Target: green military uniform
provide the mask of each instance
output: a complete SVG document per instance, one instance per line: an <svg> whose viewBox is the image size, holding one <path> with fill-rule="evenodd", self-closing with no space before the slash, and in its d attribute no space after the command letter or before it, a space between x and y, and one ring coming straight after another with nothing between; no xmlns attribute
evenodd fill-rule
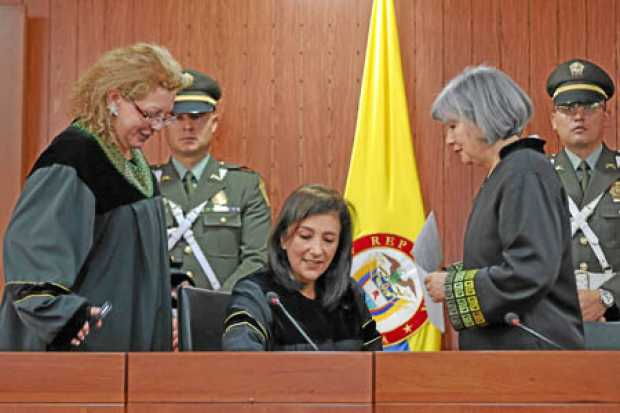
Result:
<svg viewBox="0 0 620 413"><path fill-rule="evenodd" d="M612 99L615 89L612 79L600 66L583 59L571 59L557 66L547 80L547 92L552 99L555 107L552 123L566 147L550 158L567 194L571 216L572 248L573 261L578 288L582 289L599 290L601 302L606 307L605 318L610 321L620 319L619 303L620 299L620 242L620 153L609 149L602 143L602 135L592 136L599 127L602 132L607 100ZM579 150L580 146L589 149L589 153L578 155L568 149ZM597 116L591 126L587 120L592 116Z"/></svg>
<svg viewBox="0 0 620 413"><path fill-rule="evenodd" d="M166 224L169 236L178 225L173 213L169 200L178 205L185 215L205 201L206 205L191 227L196 241L221 284L223 290L230 291L238 279L262 269L266 262L266 241L271 225L271 214L260 176L254 172L236 165L220 162L210 158L194 190L188 194L184 187L184 183L171 161L163 165L154 167L154 172L160 184L160 190L165 198ZM196 258L196 254L185 238L180 238L169 252L172 265L180 267L197 287L206 288L214 288Z"/></svg>
<svg viewBox="0 0 620 413"><path fill-rule="evenodd" d="M601 248L610 267L603 269L583 231L578 229L572 238L572 248L574 268L578 270L598 273L602 273L606 270L616 273L620 272L620 152L613 151L604 146L597 162L591 173L590 182L583 197L576 171L565 150L561 150L558 154L552 155L552 161L567 193L573 200L580 210L602 194L601 198L587 221L590 227L598 238ZM616 309L620 298L620 277L614 276L600 287L614 293Z"/></svg>

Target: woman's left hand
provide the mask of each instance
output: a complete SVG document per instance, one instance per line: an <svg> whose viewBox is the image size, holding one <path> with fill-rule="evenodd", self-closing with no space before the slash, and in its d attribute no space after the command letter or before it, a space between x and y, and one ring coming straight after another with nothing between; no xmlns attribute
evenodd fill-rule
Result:
<svg viewBox="0 0 620 413"><path fill-rule="evenodd" d="M447 272L434 272L427 275L424 281L427 289L433 301L438 303L445 301L445 293L444 284L448 274Z"/></svg>

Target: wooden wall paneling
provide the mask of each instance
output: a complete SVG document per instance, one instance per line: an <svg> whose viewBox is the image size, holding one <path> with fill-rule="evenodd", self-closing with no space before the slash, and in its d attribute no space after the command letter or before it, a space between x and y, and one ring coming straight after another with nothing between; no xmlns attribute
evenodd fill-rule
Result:
<svg viewBox="0 0 620 413"><path fill-rule="evenodd" d="M557 62L561 63L570 59L577 58L585 58L586 54L586 44L587 36L583 35L586 33L586 0L563 0L558 8L558 23L557 21L558 43Z"/></svg>
<svg viewBox="0 0 620 413"><path fill-rule="evenodd" d="M271 51L268 47L271 42L271 18L260 27L252 26L254 32L250 35L248 22L250 5L247 0L238 0L231 2L227 0L219 0L215 9L212 1L210 13L217 9L217 14L210 17L211 24L205 25L205 33L201 38L208 38L207 44L212 44L209 54L204 56L201 60L203 68L212 72L222 87L223 97L218 110L221 116L213 150L216 155L231 162L255 168L260 165L259 173L264 176L269 174L270 150L270 116L257 122L267 135L263 135L263 140L258 142L255 129L248 129L248 114L257 110L268 110L271 115L272 104L268 89L259 88L266 96L255 96L250 105L249 96L255 90L256 84L249 82L249 77L256 64L267 65L266 75L271 76ZM254 53L256 34L260 34L261 43L260 52L263 56L256 55L251 62L248 57L250 52ZM270 85L271 77L266 83L263 79L263 85ZM220 47L224 43L228 47ZM257 164L257 157L261 158Z"/></svg>
<svg viewBox="0 0 620 413"><path fill-rule="evenodd" d="M188 59L184 66L205 73L218 81L223 91L224 100L220 100L217 110L219 114L219 121L218 130L211 141L210 152L220 159L231 160L225 154L225 150L228 143L227 139L222 139L222 126L224 110L230 96L226 73L222 70L222 66L230 61L233 56L221 56L232 48L240 54L239 45L235 43L233 39L227 39L227 35L233 35L241 30L224 31L228 26L223 19L225 12L229 7L223 5L224 9L220 10L220 3L216 0L211 1L194 1L191 6L190 29L191 36L188 40L190 47L188 51ZM232 42L234 46L221 49L218 45L227 43ZM238 15L239 22L243 22L243 15ZM245 35L245 31L241 31L241 36ZM234 2L229 3L234 6Z"/></svg>
<svg viewBox="0 0 620 413"><path fill-rule="evenodd" d="M78 7L77 0L51 0L50 19L50 54L49 127L48 136L50 140L67 127L71 120L69 103L71 90L77 78L77 58L78 52L77 29Z"/></svg>
<svg viewBox="0 0 620 413"><path fill-rule="evenodd" d="M415 2L408 0L399 0L395 2L395 8L396 18L399 35L399 40L403 75L407 99L409 117L413 146L414 156L417 161L417 154L425 149L425 144L414 128L416 115L415 88L416 77L415 56ZM427 111L421 111L420 116L430 116ZM427 202L423 206L425 214L428 211ZM419 164L416 163L418 174L420 180ZM426 199L423 193L423 200Z"/></svg>
<svg viewBox="0 0 620 413"><path fill-rule="evenodd" d="M585 0L563 0L558 6L557 37L558 35L557 58L556 64L562 63L573 58L586 58L586 42L587 38L584 34L586 31L586 4ZM562 147L556 132L552 130L553 136L544 137L548 139L554 138L558 143L558 150ZM549 108L550 114L553 109L553 102L549 96L545 106ZM546 87L546 78L545 80L545 89Z"/></svg>
<svg viewBox="0 0 620 413"><path fill-rule="evenodd" d="M50 57L49 52L50 41L49 37L50 29L49 21L50 13L50 0L27 0L23 3L26 7L27 21L26 27L27 33L25 83L25 96L24 103L25 107L24 130L22 145L21 182L24 182L37 156L47 144L48 140L49 62Z"/></svg>
<svg viewBox="0 0 620 413"><path fill-rule="evenodd" d="M191 46L192 39L192 35L190 23L192 20L192 0L162 0L155 3L149 2L145 7L153 7L154 3L161 9L161 19L159 37L159 44L168 49L172 55L183 67L188 66L192 63L188 57ZM160 133L160 137L152 140L159 140L159 156L157 160L150 159L151 162L166 162L170 153L166 141L166 132L165 130ZM196 38L196 43L200 40Z"/></svg>
<svg viewBox="0 0 620 413"><path fill-rule="evenodd" d="M500 24L499 16L500 4L499 0L472 0L472 61L474 65L484 64L496 67L500 67L500 46L499 42ZM488 172L484 168L474 167L472 171L472 196L475 196L479 189Z"/></svg>
<svg viewBox="0 0 620 413"><path fill-rule="evenodd" d="M447 263L462 260L462 252L465 226L471 205L472 197L472 166L463 164L459 155L455 154L448 145L444 145L442 149L444 156L444 198L445 206L444 213L446 221L450 226L446 228L444 235L444 255ZM444 51L443 56L445 67L444 84L457 75L472 62L472 7L471 0L444 0Z"/></svg>
<svg viewBox="0 0 620 413"><path fill-rule="evenodd" d="M133 0L105 0L105 11L104 15L105 27L105 42L106 50L114 49L119 47L123 47L134 43L134 27L133 23L139 14L134 13L134 4Z"/></svg>
<svg viewBox="0 0 620 413"><path fill-rule="evenodd" d="M613 75L617 69L617 59L616 50L617 46L616 13L617 2L614 0L589 0L586 12L587 54L587 58L600 66L607 72ZM615 147L616 143L616 132L617 112L616 108L617 96L608 107L611 116L609 121L605 130L605 141L608 146ZM617 77L614 84L618 85Z"/></svg>
<svg viewBox="0 0 620 413"><path fill-rule="evenodd" d="M531 0L529 9L531 41L532 46L530 50L530 94L534 107L534 114L530 123L531 132L539 135L546 140L545 152L557 152L559 145L558 140L551 127L550 121L551 107L546 89L547 78L557 64L558 26L558 0L550 0L543 2Z"/></svg>
<svg viewBox="0 0 620 413"><path fill-rule="evenodd" d="M499 35L500 41L500 63L501 69L514 79L529 95L531 91L530 82L530 41L529 18L529 9L528 4L522 0L498 0L500 4L500 31Z"/></svg>
<svg viewBox="0 0 620 413"><path fill-rule="evenodd" d="M274 25L273 42L275 49L274 62L274 100L277 114L273 116L274 125L273 165L270 178L273 203L277 212L285 199L295 188L301 184L301 129L300 125L302 101L301 57L299 53L301 42L300 17L300 0L294 1L278 2L274 8Z"/></svg>
<svg viewBox="0 0 620 413"><path fill-rule="evenodd" d="M342 188L334 184L334 169L342 169L342 165L337 163L338 157L334 150L340 125L335 118L335 107L339 101L339 96L335 95L336 86L335 79L336 68L335 49L337 40L336 35L336 10L341 6L336 2L327 2L327 15L325 44L323 46L325 49L325 56L324 67L326 80L328 87L319 106L322 106L322 114L323 132L325 135L325 143L327 150L325 181L327 185L333 188L344 191L344 186Z"/></svg>
<svg viewBox="0 0 620 413"><path fill-rule="evenodd" d="M3 97L0 101L0 134L3 138L0 142L0 173L3 178L2 195L0 199L0 237L4 238L4 234L17 198L20 192L21 182L22 141L24 136L24 85L26 70L26 11L24 5L0 5L0 62L0 88L3 92ZM0 256L0 292L3 285L3 257Z"/></svg>
<svg viewBox="0 0 620 413"><path fill-rule="evenodd" d="M77 37L78 44L77 53L77 74L79 78L88 68L94 64L97 60L108 48L105 40L106 20L106 2L99 0L78 0Z"/></svg>
<svg viewBox="0 0 620 413"><path fill-rule="evenodd" d="M331 153L328 136L331 127L329 123L332 119L330 118L327 103L333 90L330 78L332 74L329 60L327 44L333 29L330 25L329 5L333 0L314 0L310 2L305 1L299 2L300 12L299 26L300 30L300 45L299 49L300 71L300 86L301 90L299 115L300 133L301 183L314 183L329 184L329 170L332 166Z"/></svg>
<svg viewBox="0 0 620 413"><path fill-rule="evenodd" d="M246 37L238 40L245 43L244 54L239 58L243 69L243 83L235 86L241 88L237 94L239 98L244 123L238 123L235 119L237 114L228 115L236 126L235 133L229 140L245 142L245 152L241 153L250 167L258 171L266 182L273 214L278 210L281 200L281 187L277 174L290 174L295 175L295 171L274 171L274 152L289 136L282 130L276 130L276 122L286 118L295 118L296 105L286 102L275 102L275 90L280 87L283 94L295 93L290 84L277 82L283 80L277 72L284 73L291 68L276 68L276 53L281 53L276 48L277 41L275 37L276 28L280 22L276 21L275 10L278 6L274 0L267 0L259 3L252 0L247 0L237 6L247 9L245 28ZM231 15L231 22L236 18ZM284 65L281 60L277 65ZM295 58L289 56L289 61ZM295 77L294 73L288 75ZM288 35L294 36L293 32ZM292 156L296 156L295 151Z"/></svg>
<svg viewBox="0 0 620 413"><path fill-rule="evenodd" d="M363 70L366 51L372 0L357 0L353 8L350 2L333 2L334 40L332 59L333 59L333 98L332 113L334 125L333 137L330 146L332 152L333 166L330 171L329 183L335 188L344 191L350 162L351 151L354 138Z"/></svg>
<svg viewBox="0 0 620 413"><path fill-rule="evenodd" d="M145 42L159 44L161 43L162 8L159 2L154 3L152 0L133 0L133 5L134 15L139 15L141 18L134 18L131 24L133 25L133 42ZM149 162L154 164L165 161L162 153L162 146L166 146L165 137L165 130L153 135L146 143L143 149L145 155Z"/></svg>
<svg viewBox="0 0 620 413"><path fill-rule="evenodd" d="M434 211L442 234L442 238L445 243L446 231L450 222L446 220L444 200L444 186L446 182L444 171L444 153L446 149L444 145L442 128L440 124L432 120L429 111L436 96L444 85L444 61L443 57L444 39L443 2L434 0L417 0L415 4L414 16L415 36L414 60L415 80L415 95L412 103L416 114L413 120L412 130L416 141L416 160L427 212ZM411 53L411 49L400 49L407 50ZM460 204L455 207L461 208Z"/></svg>

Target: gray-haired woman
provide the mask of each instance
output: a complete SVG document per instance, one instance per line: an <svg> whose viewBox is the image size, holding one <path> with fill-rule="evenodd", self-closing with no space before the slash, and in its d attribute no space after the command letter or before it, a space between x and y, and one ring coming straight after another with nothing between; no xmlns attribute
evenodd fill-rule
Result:
<svg viewBox="0 0 620 413"><path fill-rule="evenodd" d="M543 154L544 141L537 138L519 138L532 113L532 105L529 98L506 74L495 68L480 66L467 69L448 83L433 103L432 116L446 126L446 144L466 163L483 167L489 172L475 199L469 218L465 236L463 262L450 267L448 271L429 274L425 283L434 301L446 301L450 323L459 331L460 348L466 350L501 349L551 349L555 346L514 327L515 319L536 330L563 348L577 349L583 347L583 329L571 261L570 226L566 196L551 164Z"/></svg>

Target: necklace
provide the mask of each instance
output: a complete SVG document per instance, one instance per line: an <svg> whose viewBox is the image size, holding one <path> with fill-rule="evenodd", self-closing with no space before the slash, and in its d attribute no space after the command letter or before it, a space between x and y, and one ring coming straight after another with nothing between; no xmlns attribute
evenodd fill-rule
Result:
<svg viewBox="0 0 620 413"><path fill-rule="evenodd" d="M115 144L109 144L88 129L77 120L72 125L84 133L90 138L94 139L99 145L108 159L119 173L133 186L148 198L153 196L154 191L150 168L142 152L138 149L131 149L132 157L131 161L126 159Z"/></svg>

